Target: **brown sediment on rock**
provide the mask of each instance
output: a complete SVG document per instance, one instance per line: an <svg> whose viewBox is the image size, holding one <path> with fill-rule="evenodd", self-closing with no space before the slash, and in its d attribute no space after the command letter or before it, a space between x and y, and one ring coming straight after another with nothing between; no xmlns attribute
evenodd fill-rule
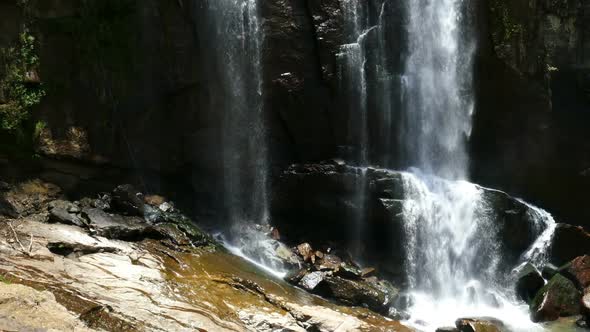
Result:
<svg viewBox="0 0 590 332"><path fill-rule="evenodd" d="M57 303L69 311L77 323L88 328L112 331L149 331L154 330L187 331L201 330L208 331L272 331L273 326L288 326L294 331L304 331L310 328L320 331L332 331L337 325L343 331L406 331L404 327L391 320L362 308L352 308L334 304L298 289L265 273L241 258L229 254L177 212L162 211L151 223L137 216L131 217L120 215L117 210L103 211L112 207L105 201L82 200L78 203L60 201L50 205L63 210L60 217L47 224L50 201L40 196L31 206L39 206L22 216L9 220L12 230L7 222L0 223L0 234L6 234L0 240L0 273L8 283L24 285L53 294ZM120 219L125 221L115 225L132 229L149 224L160 236L151 236L149 232L140 232L131 239L118 236L112 232L96 233L91 220L82 213L91 206L103 217L109 219L108 225ZM69 222L73 216L84 218L85 222L78 225ZM15 233L22 245L13 239ZM30 248L24 253L22 247Z"/></svg>

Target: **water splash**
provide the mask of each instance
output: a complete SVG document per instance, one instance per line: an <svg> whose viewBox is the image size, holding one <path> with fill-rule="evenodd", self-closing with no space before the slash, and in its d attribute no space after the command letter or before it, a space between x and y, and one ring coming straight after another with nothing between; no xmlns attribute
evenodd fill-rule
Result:
<svg viewBox="0 0 590 332"><path fill-rule="evenodd" d="M539 269L542 269L549 261L548 251L551 245L557 224L551 214L544 210L520 200L520 202L528 207L527 216L529 220L533 223L533 228L536 234L540 234L537 239L526 253L524 253L522 258L523 264L530 263Z"/></svg>
<svg viewBox="0 0 590 332"><path fill-rule="evenodd" d="M512 283L502 264L505 260L502 252L498 223L486 197L485 189L465 181L450 181L412 169L412 173L402 173L404 196L403 212L406 247L406 267L413 303L408 310L412 318L407 323L429 331L444 326L452 326L458 317L493 317L501 320L514 331L542 331L541 327L531 322L527 305L517 300L511 287ZM524 260L541 266L545 260L547 247L555 228L551 214L525 203L528 215L522 222L529 222L533 233L539 238L523 256Z"/></svg>
<svg viewBox="0 0 590 332"><path fill-rule="evenodd" d="M277 248L283 244L270 238L261 230L261 226L255 226L244 228L238 232L242 235L238 238L230 239L220 233L214 236L233 254L242 258L264 271L279 279L283 279L287 275L287 270L284 263L277 255Z"/></svg>

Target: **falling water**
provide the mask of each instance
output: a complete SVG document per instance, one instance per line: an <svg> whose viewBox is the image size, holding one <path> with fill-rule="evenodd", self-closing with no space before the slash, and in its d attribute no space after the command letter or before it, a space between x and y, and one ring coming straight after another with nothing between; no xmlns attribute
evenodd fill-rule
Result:
<svg viewBox="0 0 590 332"><path fill-rule="evenodd" d="M492 316L502 319L516 331L532 331L537 328L528 317L528 308L516 300L507 280L498 226L491 203L486 201L483 188L469 182L469 160L467 144L471 131L474 106L472 74L475 45L472 0L405 0L405 32L407 41L403 71L399 76L392 75L392 66L387 62L394 56L387 45L390 26L387 21L395 15L388 15L389 1L341 0L345 23L344 31L349 43L342 46L339 56L342 67L341 78L350 116L351 145L359 147L354 161L362 165L378 163L389 167L392 156L397 156L398 163L411 168L403 177L405 198L403 208L407 276L414 302L410 309L411 322L421 321L428 330L454 324L454 320L462 316ZM528 252L523 254L523 260L542 265L555 224L549 214L529 205L527 218L532 224L532 229L539 238ZM393 101L393 91L400 86L399 110ZM393 135L396 120L400 121L398 138ZM357 218L362 226L364 209ZM365 187L358 187L359 195L363 195ZM376 17L370 8L378 8ZM379 135L369 135L374 129Z"/></svg>
<svg viewBox="0 0 590 332"><path fill-rule="evenodd" d="M267 195L267 161L263 111L262 88L261 48L263 38L258 15L257 0L217 0L208 2L208 9L216 31L216 51L222 90L216 93L221 96L219 104L223 107L219 111L223 115L221 139L223 151L225 206L231 221L238 224L247 220L258 222L266 221L268 212Z"/></svg>
<svg viewBox="0 0 590 332"><path fill-rule="evenodd" d="M409 44L404 77L404 89L402 150L407 163L420 169L404 176L404 188L406 195L404 213L407 244L407 271L415 302L410 309L413 319L426 321L429 329L451 324L460 316L492 316L505 320L514 330L531 331L537 327L529 321L527 308L514 299L501 272L502 254L498 226L490 214L491 207L484 198L481 188L467 181L469 161L466 144L471 131L471 117L473 112L472 61L474 50L471 26L468 22L469 1L455 0L406 0L406 8L408 17L407 30Z"/></svg>
<svg viewBox="0 0 590 332"><path fill-rule="evenodd" d="M224 202L226 214L232 225L227 244L240 253L246 253L249 246L256 247L258 240L249 236L243 236L243 232L257 224L268 224L268 168L263 97L262 56L261 49L264 37L258 11L258 0L212 0L207 2L208 17L215 32L215 38L213 42L215 49L213 62L217 62L217 72L220 82L218 88L222 91L212 91L212 95L220 97L217 103L221 115L221 140L223 152ZM250 243L245 240L250 240L257 243Z"/></svg>
<svg viewBox="0 0 590 332"><path fill-rule="evenodd" d="M364 165L368 164L368 130L367 107L367 79L365 67L367 59L364 42L368 32L366 13L367 9L365 1L351 0L342 0L342 9L344 17L344 31L350 43L342 45L338 57L341 63L341 75L342 91L346 94L350 117L348 133L353 136L349 138L351 142L355 142L358 149L355 158L359 164Z"/></svg>
<svg viewBox="0 0 590 332"><path fill-rule="evenodd" d="M343 0L341 4L344 17L344 31L350 43L341 46L338 56L341 66L340 70L341 84L341 90L347 97L345 98L348 104L349 122L349 140L356 143L357 151L353 159L360 165L368 165L368 139L367 96L366 55L364 42L368 32L367 27L366 13L367 9L366 2L354 0ZM365 172L361 170L360 179L357 185L354 203L357 207L357 215L353 216L355 227L351 231L351 247L357 257L362 256L361 245L364 232L363 221L365 210L365 199L364 195L366 186Z"/></svg>
<svg viewBox="0 0 590 332"><path fill-rule="evenodd" d="M471 116L473 112L472 63L474 51L473 41L466 17L469 1L455 0L428 0L424 1L406 0L408 20L407 29L409 45L406 63L404 95L405 104L403 113L404 120L402 143L408 163L421 169L426 173L440 176L447 179L465 180L468 175L468 157L466 142L471 131Z"/></svg>

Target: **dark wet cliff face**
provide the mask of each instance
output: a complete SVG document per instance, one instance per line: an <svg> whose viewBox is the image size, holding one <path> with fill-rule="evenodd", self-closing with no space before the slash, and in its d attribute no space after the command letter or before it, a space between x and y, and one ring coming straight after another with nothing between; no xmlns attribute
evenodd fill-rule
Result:
<svg viewBox="0 0 590 332"><path fill-rule="evenodd" d="M221 146L220 109L212 96L219 90L218 67L211 50L211 27L203 16L205 0L183 1L148 0L102 1L77 1L73 0L29 1L26 10L9 0L0 0L0 47L6 47L15 41L25 20L37 38L40 61L39 75L48 94L34 110L30 126L40 123L38 136L39 154L50 157L43 160L45 175L59 181L74 192L89 183L95 185L124 178L147 188L196 195L194 200L207 207L219 205ZM532 1L485 0L478 2L477 25L480 37L476 69L477 105L471 142L471 172L473 181L506 190L541 205L569 223L589 225L590 211L581 201L589 180L590 158L587 147L590 138L585 126L589 113L590 7L578 0ZM345 130L348 119L340 85L337 57L339 46L346 43L340 1L267 0L260 3L266 37L263 50L265 98L272 172L276 174L291 162L313 161L347 156L347 151L354 150ZM388 1L387 12L393 25L387 44L401 56L387 64L393 74L398 73L406 41L401 38L403 25L400 2Z"/></svg>
<svg viewBox="0 0 590 332"><path fill-rule="evenodd" d="M477 68L478 104L471 143L472 175L475 182L502 188L548 209L563 221L589 225L590 210L583 208L582 198L589 183L587 172L590 161L587 151L589 135L584 126L590 114L590 100L587 77L590 58L588 51L588 34L590 6L580 1L513 1L489 0L486 7L481 9L481 16L487 18L479 23L481 31L479 64Z"/></svg>

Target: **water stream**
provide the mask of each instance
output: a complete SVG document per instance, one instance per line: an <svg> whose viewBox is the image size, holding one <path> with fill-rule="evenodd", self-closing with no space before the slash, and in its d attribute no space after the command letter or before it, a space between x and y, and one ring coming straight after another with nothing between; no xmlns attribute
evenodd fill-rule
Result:
<svg viewBox="0 0 590 332"><path fill-rule="evenodd" d="M213 59L210 60L217 63L221 91L213 91L212 95L220 96L218 102L221 119L221 133L220 137L223 149L224 204L227 218L231 224L224 239L228 246L234 251L245 257L243 248L251 245L244 240L258 241L258 239L243 236L242 231L252 225L268 223L268 163L263 96L262 44L264 39L257 0L216 0L207 2L208 18L211 22L210 26L215 32ZM256 257L257 264L261 261Z"/></svg>
<svg viewBox="0 0 590 332"><path fill-rule="evenodd" d="M401 76L399 109L391 102L395 85L386 60L394 56L386 44L387 23L386 7L389 1L342 0L342 7L346 23L344 31L352 43L343 46L340 56L346 75L342 76L347 88L349 103L356 111L350 119L357 127L349 129L355 136L360 152L357 161L364 165L375 163L388 165L387 160L398 158L402 165L410 166L410 172L403 174L405 199L403 209L407 276L414 301L409 310L412 318L407 322L423 329L432 330L442 326L452 326L458 317L491 316L500 319L517 331L533 331L539 327L529 320L527 306L516 300L501 266L504 261L497 221L489 216L492 207L483 197L483 189L469 182L469 158L467 145L471 132L474 107L473 62L476 45L472 21L474 12L470 0L405 0L403 8L406 46ZM556 225L549 214L529 205L528 218L539 238L528 252L523 253L523 260L542 266L546 256L545 251ZM381 9L373 26L368 12L371 5ZM368 115L377 112L378 128L371 128ZM380 142L370 141L368 132L378 130ZM377 157L369 157L375 146L386 147ZM395 138L393 128L399 128L400 135ZM398 119L399 126L392 124ZM373 97L377 102L368 102Z"/></svg>

